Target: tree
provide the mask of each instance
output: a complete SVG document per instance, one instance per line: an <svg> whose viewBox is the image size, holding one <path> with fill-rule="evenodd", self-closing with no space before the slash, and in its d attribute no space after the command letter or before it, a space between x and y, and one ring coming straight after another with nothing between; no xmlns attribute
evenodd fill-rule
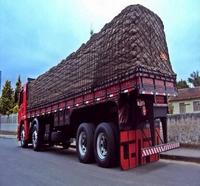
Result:
<svg viewBox="0 0 200 186"><path fill-rule="evenodd" d="M17 80L15 89L14 96L15 104L18 104L20 91L21 91L21 81L20 76L18 76L18 80Z"/></svg>
<svg viewBox="0 0 200 186"><path fill-rule="evenodd" d="M2 90L2 95L0 99L0 113L6 115L4 114L8 114L8 116L11 112L12 114L12 109L14 106L14 94L13 90L11 86L11 82L7 80L5 83L5 84Z"/></svg>
<svg viewBox="0 0 200 186"><path fill-rule="evenodd" d="M181 80L177 82L177 88L180 89L185 88L189 88L189 84L188 86L187 81L181 79Z"/></svg>
<svg viewBox="0 0 200 186"><path fill-rule="evenodd" d="M191 73L189 79L188 77L188 82L189 82L195 87L200 86L200 78L199 71L195 71L197 72L193 71L195 72Z"/></svg>

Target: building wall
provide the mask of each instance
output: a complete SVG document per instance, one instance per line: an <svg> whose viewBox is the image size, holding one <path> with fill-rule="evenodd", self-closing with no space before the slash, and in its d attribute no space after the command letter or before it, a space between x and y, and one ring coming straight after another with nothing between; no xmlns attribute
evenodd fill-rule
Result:
<svg viewBox="0 0 200 186"><path fill-rule="evenodd" d="M168 138L169 142L178 142L186 144L200 144L200 113L189 113L187 114L178 114L168 115Z"/></svg>
<svg viewBox="0 0 200 186"><path fill-rule="evenodd" d="M200 112L200 111L194 111L193 108L193 102L196 101L200 101L200 99L196 99L192 100L179 101L175 101L171 102L173 109L173 114L180 114L180 106L179 108L180 104L180 103L184 103L186 107L186 113Z"/></svg>

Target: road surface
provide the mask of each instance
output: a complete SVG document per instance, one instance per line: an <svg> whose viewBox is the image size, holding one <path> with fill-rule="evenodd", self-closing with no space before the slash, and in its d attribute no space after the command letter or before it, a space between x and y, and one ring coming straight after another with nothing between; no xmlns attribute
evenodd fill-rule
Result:
<svg viewBox="0 0 200 186"><path fill-rule="evenodd" d="M200 164L178 162L174 161L162 160L158 162L127 171L122 171L118 168L106 169L98 167L96 164L83 164L79 163L74 150L62 150L58 148L54 148L40 152L35 152L31 149L21 149L15 139L6 139L0 138L0 186L74 186L123 186L162 186L180 186L200 186Z"/></svg>

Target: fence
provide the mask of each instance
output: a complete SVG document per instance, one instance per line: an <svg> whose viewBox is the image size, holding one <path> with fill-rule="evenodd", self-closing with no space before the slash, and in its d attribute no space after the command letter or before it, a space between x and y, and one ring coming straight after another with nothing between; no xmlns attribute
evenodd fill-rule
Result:
<svg viewBox="0 0 200 186"><path fill-rule="evenodd" d="M0 131L16 132L17 128L17 114L13 114L8 116L6 115L0 115Z"/></svg>
<svg viewBox="0 0 200 186"><path fill-rule="evenodd" d="M190 113L186 114L180 114L168 115L168 135L169 141L179 141L180 143L189 144L195 144L199 145L200 143L200 113Z"/></svg>

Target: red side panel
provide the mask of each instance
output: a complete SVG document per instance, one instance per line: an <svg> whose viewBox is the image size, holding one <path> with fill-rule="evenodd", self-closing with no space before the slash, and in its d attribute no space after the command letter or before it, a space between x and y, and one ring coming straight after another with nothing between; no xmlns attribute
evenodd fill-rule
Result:
<svg viewBox="0 0 200 186"><path fill-rule="evenodd" d="M121 169L124 170L125 170L136 167L137 166L136 151L136 132L132 130L130 131L121 131L120 134L120 159Z"/></svg>
<svg viewBox="0 0 200 186"><path fill-rule="evenodd" d="M64 101L59 104L59 109L64 109L65 107L65 102Z"/></svg>
<svg viewBox="0 0 200 186"><path fill-rule="evenodd" d="M83 96L81 96L76 98L75 97L75 101L74 104L77 105L78 103L78 105L83 103Z"/></svg>
<svg viewBox="0 0 200 186"><path fill-rule="evenodd" d="M137 147L136 142L136 132L134 131L129 131L129 158L130 168L133 168L137 166L136 150L136 145Z"/></svg>
<svg viewBox="0 0 200 186"><path fill-rule="evenodd" d="M120 162L121 168L122 170L126 170L130 168L129 163L129 159L127 154L128 154L127 144L128 142L128 132L126 131L122 131L124 132L120 132Z"/></svg>

